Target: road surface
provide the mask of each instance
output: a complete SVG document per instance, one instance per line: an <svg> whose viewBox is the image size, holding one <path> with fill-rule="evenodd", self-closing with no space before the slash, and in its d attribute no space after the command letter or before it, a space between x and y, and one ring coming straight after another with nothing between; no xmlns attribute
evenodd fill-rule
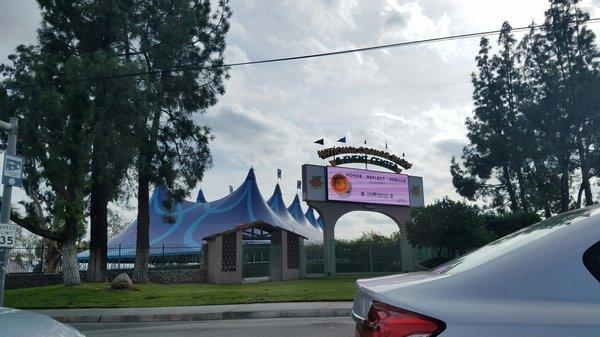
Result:
<svg viewBox="0 0 600 337"><path fill-rule="evenodd" d="M111 323L71 324L88 337L114 337L118 336L137 337L240 337L305 337L309 336L330 337L354 337L354 325L351 318L341 318L290 318L268 319L234 320L207 321L199 322L157 323Z"/></svg>

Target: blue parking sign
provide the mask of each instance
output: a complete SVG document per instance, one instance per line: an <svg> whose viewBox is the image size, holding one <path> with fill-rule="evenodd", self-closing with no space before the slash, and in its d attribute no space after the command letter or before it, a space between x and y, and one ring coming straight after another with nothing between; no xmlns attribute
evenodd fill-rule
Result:
<svg viewBox="0 0 600 337"><path fill-rule="evenodd" d="M22 158L6 154L5 153L4 160L2 182L5 186L6 185L17 187L22 187L23 162Z"/></svg>

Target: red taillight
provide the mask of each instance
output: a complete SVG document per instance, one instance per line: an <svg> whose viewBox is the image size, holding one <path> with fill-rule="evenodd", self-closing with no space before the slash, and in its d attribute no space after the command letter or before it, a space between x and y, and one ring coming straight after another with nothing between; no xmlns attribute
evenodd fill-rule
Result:
<svg viewBox="0 0 600 337"><path fill-rule="evenodd" d="M429 337L436 336L444 330L445 324L438 320L408 311L391 306L380 302L374 301L365 321L357 324L355 337Z"/></svg>

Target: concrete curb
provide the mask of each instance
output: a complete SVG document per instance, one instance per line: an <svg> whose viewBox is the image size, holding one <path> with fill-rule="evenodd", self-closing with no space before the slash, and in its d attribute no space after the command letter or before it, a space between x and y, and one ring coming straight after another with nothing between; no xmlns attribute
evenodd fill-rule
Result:
<svg viewBox="0 0 600 337"><path fill-rule="evenodd" d="M350 317L352 302L306 302L304 303L280 303L236 305L210 306L186 307L151 308L94 309L66 309L36 310L36 312L49 316L63 323L102 323L159 322L203 321L214 320L251 319L284 318L321 317Z"/></svg>

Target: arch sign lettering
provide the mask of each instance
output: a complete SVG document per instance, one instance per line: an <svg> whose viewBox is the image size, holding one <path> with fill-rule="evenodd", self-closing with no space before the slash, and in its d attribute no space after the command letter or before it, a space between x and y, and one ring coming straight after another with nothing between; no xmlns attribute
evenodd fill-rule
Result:
<svg viewBox="0 0 600 337"><path fill-rule="evenodd" d="M335 166L343 164L354 163L362 163L375 165L386 168L397 173L402 173L402 168L407 169L412 168L412 164L402 158L382 150L364 147L355 147L346 146L342 147L335 147L319 150L317 154L322 159L333 157L329 162L331 166Z"/></svg>
<svg viewBox="0 0 600 337"><path fill-rule="evenodd" d="M347 202L378 205L421 207L424 203L422 178L400 173L405 169L410 169L413 164L400 157L386 151L364 147L352 147L347 146L329 148L318 151L318 156L322 159L332 158L329 162L330 166L302 165L302 185L303 197L304 201L324 201ZM384 172L372 170L350 168L340 166L352 163L361 163L370 164L385 168L393 172Z"/></svg>

